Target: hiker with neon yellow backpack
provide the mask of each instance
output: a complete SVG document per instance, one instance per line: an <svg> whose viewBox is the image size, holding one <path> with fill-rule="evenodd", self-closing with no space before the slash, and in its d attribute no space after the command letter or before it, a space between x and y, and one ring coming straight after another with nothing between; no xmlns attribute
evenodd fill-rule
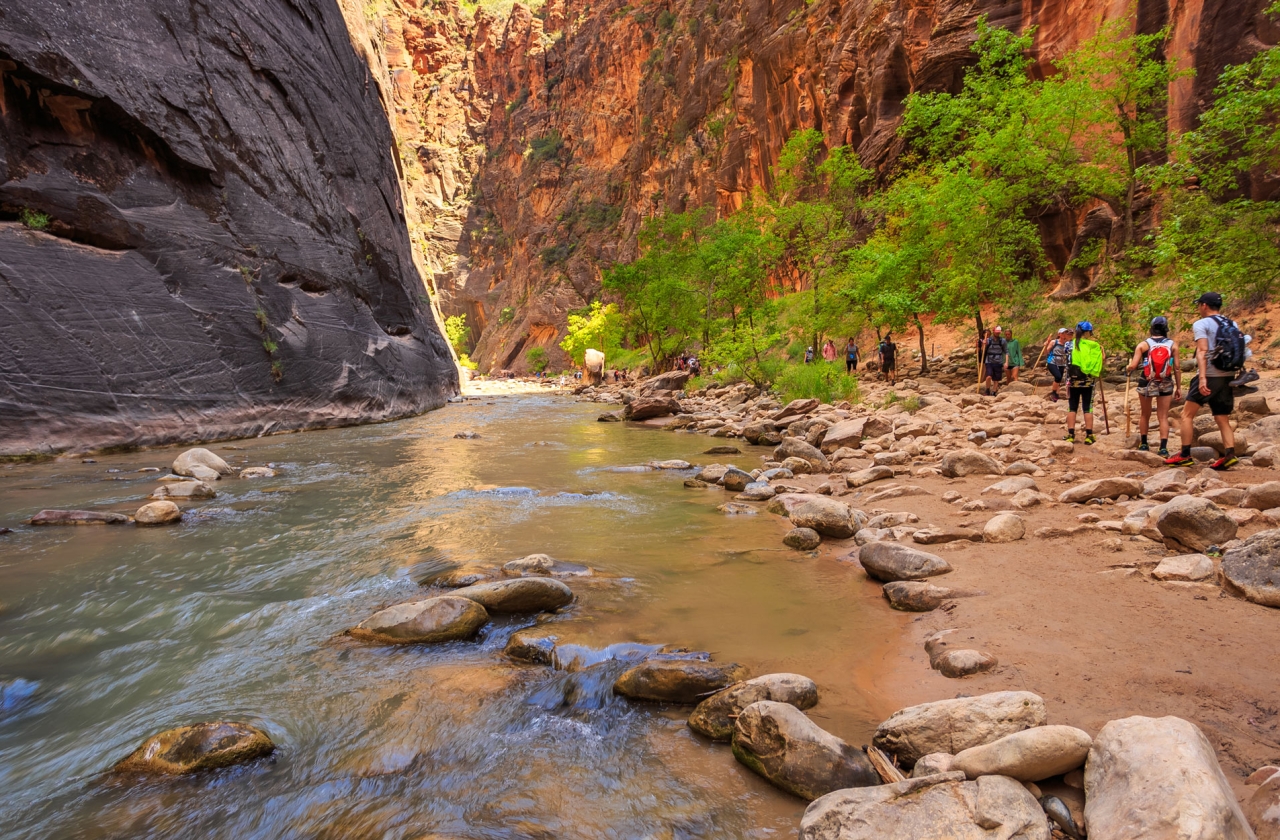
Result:
<svg viewBox="0 0 1280 840"><path fill-rule="evenodd" d="M1160 438L1158 455L1165 458L1169 457L1168 447L1169 411L1173 402L1181 397L1181 385L1179 361L1176 345L1168 336L1168 321L1163 315L1151 320L1150 337L1139 343L1127 368L1129 374L1140 369L1137 391L1140 405L1139 450L1149 451L1148 435L1153 402L1156 408Z"/></svg>
<svg viewBox="0 0 1280 840"><path fill-rule="evenodd" d="M1066 358L1068 385L1068 403L1069 409L1066 421L1067 429L1066 440L1074 443L1078 409L1083 409L1085 433L1084 444L1092 445L1096 440L1093 433L1094 421L1092 406L1094 388L1102 371L1105 354L1100 344L1092 339L1093 329L1090 322L1082 321L1077 324L1073 340L1067 345Z"/></svg>

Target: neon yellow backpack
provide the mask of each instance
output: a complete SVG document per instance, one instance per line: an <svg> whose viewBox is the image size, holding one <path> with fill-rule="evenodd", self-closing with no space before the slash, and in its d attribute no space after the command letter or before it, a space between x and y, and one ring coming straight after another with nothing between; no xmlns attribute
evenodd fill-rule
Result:
<svg viewBox="0 0 1280 840"><path fill-rule="evenodd" d="M1101 346L1098 342L1088 339L1082 339L1078 344L1073 340L1069 346L1071 350L1069 366L1077 368L1082 375L1089 377L1096 377L1101 374L1103 367L1103 354Z"/></svg>

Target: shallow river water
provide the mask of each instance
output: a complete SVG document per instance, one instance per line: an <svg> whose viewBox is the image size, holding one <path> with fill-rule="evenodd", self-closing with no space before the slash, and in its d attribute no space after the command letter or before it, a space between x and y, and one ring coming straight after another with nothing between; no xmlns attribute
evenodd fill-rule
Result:
<svg viewBox="0 0 1280 840"><path fill-rule="evenodd" d="M758 466L758 455L701 456L717 439L595 422L600 408L550 396L481 398L402 422L211 445L235 467L274 464L277 479L218 481L218 498L191 505L182 525L152 529L118 526L31 528L20 523L42 508L90 508L133 512L157 483L144 466L166 469L180 448L0 467L0 525L16 529L0 539L0 830L5 837L452 838L743 838L794 836L805 803L776 791L683 725L687 710L635 705L609 694L610 668L571 672L512 664L501 655L507 636L533 619L497 619L473 642L382 649L353 642L340 633L383 606L429 594L415 580L443 563L498 563L538 551L595 568L594 578L568 581L579 599L556 620L589 649L624 642L680 645L746 664L754 674L792 670L816 679L823 697L811 716L854 744L866 743L876 721L867 698L875 662L895 639L901 618L868 607L862 581L843 565L783 549L781 520L770 515L728 516L716 510L726 493L682 488L683 472L616 470L662 458ZM272 759L175 780L122 783L103 772L148 735L178 725L213 719L245 720L265 729L279 746ZM453 439L462 430L476 430L478 440Z"/></svg>

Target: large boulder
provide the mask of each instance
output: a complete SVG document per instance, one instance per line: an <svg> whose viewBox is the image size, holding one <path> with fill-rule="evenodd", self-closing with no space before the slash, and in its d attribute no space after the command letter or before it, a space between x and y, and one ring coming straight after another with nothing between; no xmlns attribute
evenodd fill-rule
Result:
<svg viewBox="0 0 1280 840"><path fill-rule="evenodd" d="M773 414L770 419L776 423L803 416L815 410L820 403L816 398L802 398L793 400Z"/></svg>
<svg viewBox="0 0 1280 840"><path fill-rule="evenodd" d="M876 746L898 757L904 766L909 766L924 755L941 752L956 754L965 749L989 743L1007 735L1046 724L1046 709L1043 699L1033 693L1022 691L1003 691L976 696L938 701L905 708L895 713L878 727L873 738Z"/></svg>
<svg viewBox="0 0 1280 840"><path fill-rule="evenodd" d="M1239 592L1247 599L1255 603L1269 607L1280 608L1280 529L1261 532L1250 537L1240 545L1227 550L1223 556L1221 566L1224 579L1229 587Z"/></svg>
<svg viewBox="0 0 1280 840"><path fill-rule="evenodd" d="M136 511L134 518L136 525L151 526L169 524L180 521L183 515L181 510L173 501L162 500L145 504Z"/></svg>
<svg viewBox="0 0 1280 840"><path fill-rule="evenodd" d="M880 778L864 752L820 728L792 704L763 700L747 706L737 718L733 728L732 751L737 760L779 788L802 798L811 800L836 790L878 785Z"/></svg>
<svg viewBox="0 0 1280 840"><path fill-rule="evenodd" d="M913 612L927 612L938 608L944 599L951 595L951 589L940 587L924 581L903 580L884 583L883 592L891 607L898 610Z"/></svg>
<svg viewBox="0 0 1280 840"><path fill-rule="evenodd" d="M846 484L851 490L876 481L891 479L895 476L892 468L887 466L874 466L869 468L851 473L846 476Z"/></svg>
<svg viewBox="0 0 1280 840"><path fill-rule="evenodd" d="M571 603L573 599L573 592L561 581L544 577L525 577L516 579L492 581L456 589L450 594L472 600L491 613L516 614L540 612L554 610Z"/></svg>
<svg viewBox="0 0 1280 840"><path fill-rule="evenodd" d="M895 581L918 580L951 572L952 566L941 557L901 544L890 542L870 542L858 549L858 559L869 577L884 583Z"/></svg>
<svg viewBox="0 0 1280 840"><path fill-rule="evenodd" d="M857 529L853 513L846 503L822 496L813 495L807 497L800 503L790 509L789 518L795 527L812 529L821 535L841 539L853 536Z"/></svg>
<svg viewBox="0 0 1280 840"><path fill-rule="evenodd" d="M651 660L639 664L624 672L615 682L613 688L615 693L631 699L680 704L696 704L708 696L746 678L747 673L744 667L735 663L719 663L697 660Z"/></svg>
<svg viewBox="0 0 1280 840"><path fill-rule="evenodd" d="M74 525L103 525L124 524L128 522L128 517L122 514L102 511L65 510L45 509L35 514L30 521L31 526Z"/></svg>
<svg viewBox="0 0 1280 840"><path fill-rule="evenodd" d="M1219 766L1212 746L1196 725L1175 717L1150 718L1137 716L1108 722L1094 739L1085 770L1085 817L1091 840L1255 840L1231 787Z"/></svg>
<svg viewBox="0 0 1280 840"><path fill-rule="evenodd" d="M603 383L605 363L606 359L604 353L594 348L587 348L584 353L585 383L591 385Z"/></svg>
<svg viewBox="0 0 1280 840"><path fill-rule="evenodd" d="M628 403L624 411L624 416L629 420L638 421L671 415L680 412L681 407L678 401L673 398L664 396L649 396L637 398Z"/></svg>
<svg viewBox="0 0 1280 840"><path fill-rule="evenodd" d="M734 722L745 708L759 701L770 701L789 704L801 710L812 708L818 701L817 685L808 678L797 674L779 673L766 675L734 684L702 701L688 718L688 726L696 732L714 740L727 742L733 738Z"/></svg>
<svg viewBox="0 0 1280 840"><path fill-rule="evenodd" d="M838 422L827 429L820 448L825 454L830 454L843 447L857 449L860 445L868 418L864 417L857 417Z"/></svg>
<svg viewBox="0 0 1280 840"><path fill-rule="evenodd" d="M830 470L830 464L825 455L817 448L796 437L787 437L775 448L773 454L774 460L782 462L789 458L798 458L808 463L814 471L826 472Z"/></svg>
<svg viewBox="0 0 1280 840"><path fill-rule="evenodd" d="M1174 493L1186 493L1188 476L1184 469L1163 469L1143 481L1142 494L1148 496L1167 492Z"/></svg>
<svg viewBox="0 0 1280 840"><path fill-rule="evenodd" d="M638 391L644 395L655 391L680 391L684 389L685 385L692 375L692 371L684 370L673 370L642 380L638 386Z"/></svg>
<svg viewBox="0 0 1280 840"><path fill-rule="evenodd" d="M471 638L489 619L487 611L473 600L452 595L445 595L397 605L381 610L349 631L350 636L366 641L391 644L432 643Z"/></svg>
<svg viewBox="0 0 1280 840"><path fill-rule="evenodd" d="M1059 496L1059 501L1066 503L1083 503L1095 498L1114 499L1124 495L1135 499L1143 494L1143 482L1136 479L1120 477L1109 477L1085 482L1067 490Z"/></svg>
<svg viewBox="0 0 1280 840"><path fill-rule="evenodd" d="M960 772L947 772L880 786L835 791L810 803L801 821L800 840L1051 840L1046 816L1034 796L1019 782L1003 776L986 776L967 782Z"/></svg>
<svg viewBox="0 0 1280 840"><path fill-rule="evenodd" d="M806 551L815 549L821 544L821 537L814 529L802 527L796 527L787 532L784 536L782 542L786 545L797 550Z"/></svg>
<svg viewBox="0 0 1280 840"><path fill-rule="evenodd" d="M218 721L203 723L171 729L148 738L132 753L117 763L113 768L118 772L166 775L180 775L242 763L270 754L275 748L270 738L258 729L243 723Z"/></svg>
<svg viewBox="0 0 1280 840"><path fill-rule="evenodd" d="M1158 580L1167 581L1179 581L1190 582L1208 579L1213 575L1214 569L1213 561L1207 556L1203 554L1187 554L1163 558L1152 571L1152 577Z"/></svg>
<svg viewBox="0 0 1280 840"><path fill-rule="evenodd" d="M1092 743L1089 734L1075 727L1055 725L1036 727L1007 735L990 743L966 749L957 754L952 764L952 769L964 772L969 779L993 775L1006 776L1025 782L1034 782L1065 773L1083 766Z"/></svg>
<svg viewBox="0 0 1280 840"><path fill-rule="evenodd" d="M982 475L999 475L1002 471L998 463L988 455L975 449L963 449L949 452L942 459L940 468L943 476L951 478L962 477L973 474Z"/></svg>
<svg viewBox="0 0 1280 840"><path fill-rule="evenodd" d="M1280 507L1280 481L1272 481L1252 485L1246 488L1244 497L1240 503L1240 507L1262 510L1267 510Z"/></svg>
<svg viewBox="0 0 1280 840"><path fill-rule="evenodd" d="M1258 840L1280 840L1280 772L1276 772L1264 781L1242 807L1250 825L1255 832Z"/></svg>
<svg viewBox="0 0 1280 840"><path fill-rule="evenodd" d="M1238 525L1226 512L1207 499L1189 496L1180 496L1161 506L1156 517L1156 528L1165 539L1196 552L1201 552L1213 545L1220 545L1236 537Z"/></svg>
<svg viewBox="0 0 1280 840"><path fill-rule="evenodd" d="M995 516L984 525L982 537L986 543L1004 543L1016 541L1022 539L1026 530L1025 521L1018 515L1011 513L1003 513Z"/></svg>
<svg viewBox="0 0 1280 840"><path fill-rule="evenodd" d="M749 484L753 483L754 480L750 474L735 467L730 467L720 476L720 482L726 490L733 492L742 492Z"/></svg>
<svg viewBox="0 0 1280 840"><path fill-rule="evenodd" d="M178 475L195 477L204 480L208 479L208 474L200 474L195 471L197 467L214 472L214 477L233 474L234 470L224 459L207 449L203 448L192 448L180 454L174 461L172 465L172 471Z"/></svg>

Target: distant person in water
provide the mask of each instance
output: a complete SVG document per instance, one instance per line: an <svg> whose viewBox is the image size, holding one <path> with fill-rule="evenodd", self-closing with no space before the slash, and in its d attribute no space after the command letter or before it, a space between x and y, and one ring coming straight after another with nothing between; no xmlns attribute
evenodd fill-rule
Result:
<svg viewBox="0 0 1280 840"><path fill-rule="evenodd" d="M887 333L878 348L881 368L885 380L892 384L896 384L896 358L897 348L892 339L891 333Z"/></svg>
<svg viewBox="0 0 1280 840"><path fill-rule="evenodd" d="M828 339L824 345L822 350L822 354L825 361L830 362L834 362L837 356L838 352L832 340Z"/></svg>
<svg viewBox="0 0 1280 840"><path fill-rule="evenodd" d="M859 352L854 340L851 336L845 349L846 367L846 373L849 374L857 369L859 357Z"/></svg>

